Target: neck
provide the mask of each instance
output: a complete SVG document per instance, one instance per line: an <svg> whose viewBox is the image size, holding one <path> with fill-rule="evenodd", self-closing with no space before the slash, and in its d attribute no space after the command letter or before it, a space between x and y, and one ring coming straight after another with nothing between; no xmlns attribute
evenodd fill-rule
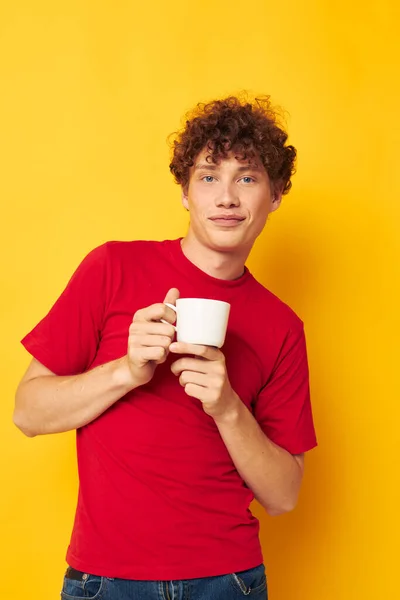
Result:
<svg viewBox="0 0 400 600"><path fill-rule="evenodd" d="M244 265L250 251L241 249L234 251L220 251L203 245L189 232L187 236L182 240L181 244L182 250L187 259L204 272L213 277L223 280L234 280L239 278L244 272Z"/></svg>

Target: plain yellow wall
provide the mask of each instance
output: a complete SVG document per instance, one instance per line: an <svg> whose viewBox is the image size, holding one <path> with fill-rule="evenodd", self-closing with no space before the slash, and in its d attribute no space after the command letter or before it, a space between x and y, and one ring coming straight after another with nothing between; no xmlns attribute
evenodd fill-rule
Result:
<svg viewBox="0 0 400 600"><path fill-rule="evenodd" d="M262 538L272 600L339 600L400 598L397 579L399 526L399 388L398 384L399 302L399 230L398 125L399 96L396 0L355 2L312 0L268 3L262 0L191 3L180 0L169 2L22 1L3 3L0 9L1 308L0 501L0 600L52 600L58 597L77 493L74 433L26 440L11 423L14 389L30 359L18 341L45 314L86 252L108 239L171 238L186 232L187 215L180 205L179 191L169 175L167 138L193 104L243 89L268 94L287 109L290 138L300 154L292 192L271 219L248 264L258 278L296 310L306 323L315 418L320 446L309 455L300 505L294 513L273 519L262 515Z"/></svg>

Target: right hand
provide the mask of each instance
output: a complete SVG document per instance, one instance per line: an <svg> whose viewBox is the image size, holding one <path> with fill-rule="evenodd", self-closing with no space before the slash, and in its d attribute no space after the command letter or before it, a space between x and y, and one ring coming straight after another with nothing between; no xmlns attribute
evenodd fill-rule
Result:
<svg viewBox="0 0 400 600"><path fill-rule="evenodd" d="M175 335L174 323L176 319L176 313L164 303L174 304L179 297L179 292L176 288L172 288L168 292L163 303L158 303L139 310L135 314L129 329L128 349L127 358L129 367L136 387L147 383L152 379L156 366L164 362L168 355L168 350ZM167 322L162 324L161 319Z"/></svg>

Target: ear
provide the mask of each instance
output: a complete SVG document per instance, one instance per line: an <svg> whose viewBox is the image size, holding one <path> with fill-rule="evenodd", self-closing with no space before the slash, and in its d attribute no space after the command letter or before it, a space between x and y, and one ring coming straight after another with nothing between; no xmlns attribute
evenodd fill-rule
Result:
<svg viewBox="0 0 400 600"><path fill-rule="evenodd" d="M269 212L273 212L275 211L280 207L282 199L282 190L277 189L273 193L272 198L272 202L271 211Z"/></svg>
<svg viewBox="0 0 400 600"><path fill-rule="evenodd" d="M188 200L187 189L183 188L182 189L182 204L186 210L189 210L189 204Z"/></svg>

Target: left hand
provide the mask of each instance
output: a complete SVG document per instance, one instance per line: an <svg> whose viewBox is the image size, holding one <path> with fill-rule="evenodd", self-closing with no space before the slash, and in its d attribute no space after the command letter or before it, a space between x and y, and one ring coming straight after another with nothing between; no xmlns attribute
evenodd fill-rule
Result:
<svg viewBox="0 0 400 600"><path fill-rule="evenodd" d="M225 358L221 350L212 347L175 342L168 348L172 354L190 355L179 359L172 364L171 371L179 377L179 381L187 394L201 401L205 412L216 420L235 412L237 406L240 401L230 384L226 368Z"/></svg>

